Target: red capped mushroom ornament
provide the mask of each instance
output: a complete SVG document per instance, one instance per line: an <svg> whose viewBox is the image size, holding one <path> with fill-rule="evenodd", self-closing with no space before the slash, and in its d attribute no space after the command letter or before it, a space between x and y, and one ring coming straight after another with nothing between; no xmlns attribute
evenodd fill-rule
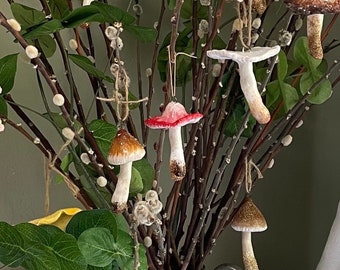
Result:
<svg viewBox="0 0 340 270"><path fill-rule="evenodd" d="M178 102L169 102L166 107L162 114L162 115L147 119L145 122L146 126L153 129L169 129L169 139L171 151L170 156L170 168L171 178L175 181L179 181L183 179L186 173L186 167L182 143L181 131L181 127L185 125L193 123L196 123L204 116L200 113L188 114L182 104Z"/></svg>

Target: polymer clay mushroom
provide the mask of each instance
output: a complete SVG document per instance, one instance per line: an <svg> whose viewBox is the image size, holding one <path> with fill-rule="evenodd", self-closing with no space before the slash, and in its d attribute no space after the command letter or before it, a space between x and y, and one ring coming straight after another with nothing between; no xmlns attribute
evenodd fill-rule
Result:
<svg viewBox="0 0 340 270"><path fill-rule="evenodd" d="M129 194L129 190L131 178L132 168L132 162L143 158L145 154L145 151L143 147L136 138L132 136L129 132L124 129L120 129L113 140L110 149L108 157L108 162L113 165L120 165L120 171L118 175L117 174L118 179L117 184L112 197L111 201L114 207L117 212L121 212L125 210Z"/></svg>
<svg viewBox="0 0 340 270"><path fill-rule="evenodd" d="M146 126L153 129L168 129L169 131L170 153L170 168L171 178L175 181L179 181L183 179L186 173L186 167L182 143L181 127L185 125L198 122L203 116L201 113L188 114L182 104L177 102L169 102L166 107L162 114L162 115L147 119L145 122Z"/></svg>
<svg viewBox="0 0 340 270"><path fill-rule="evenodd" d="M269 122L271 117L269 111L263 103L261 96L258 90L255 76L253 72L253 63L262 61L274 56L278 54L280 50L280 46L276 46L272 47L255 47L250 50L246 51L242 51L218 50L211 50L207 51L207 56L213 59L225 60L228 59L232 60L238 63L240 80L240 84L241 88L249 107L251 113L257 121L261 124L265 124Z"/></svg>
<svg viewBox="0 0 340 270"><path fill-rule="evenodd" d="M319 59L323 59L323 52L321 40L321 36L322 28L323 24L324 14L329 13L340 13L340 0L284 0L290 9L297 13L307 15L307 32L308 44L310 53L314 58Z"/></svg>
<svg viewBox="0 0 340 270"><path fill-rule="evenodd" d="M231 226L234 230L242 233L242 249L243 261L245 270L259 270L258 265L254 253L252 245L251 236L251 232L261 232L267 229L267 224L265 219L263 215L250 198L246 198L236 213L231 224Z"/></svg>

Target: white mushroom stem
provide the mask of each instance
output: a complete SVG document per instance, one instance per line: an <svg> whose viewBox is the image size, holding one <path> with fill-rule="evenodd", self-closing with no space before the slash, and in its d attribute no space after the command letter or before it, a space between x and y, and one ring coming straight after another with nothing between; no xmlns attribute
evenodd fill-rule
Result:
<svg viewBox="0 0 340 270"><path fill-rule="evenodd" d="M251 236L251 232L242 232L242 249L244 268L246 270L259 270L258 266L254 253L252 245Z"/></svg>
<svg viewBox="0 0 340 270"><path fill-rule="evenodd" d="M336 270L340 269L340 255L339 257L340 251L340 203L338 206L337 213L330 231L322 256L316 269L317 270Z"/></svg>
<svg viewBox="0 0 340 270"><path fill-rule="evenodd" d="M323 24L324 14L312 14L307 16L307 32L308 44L310 52L310 53L314 58L318 59L322 59L323 57L323 51L321 39L322 28Z"/></svg>
<svg viewBox="0 0 340 270"><path fill-rule="evenodd" d="M170 168L171 178L176 181L179 181L183 179L186 173L186 167L183 149L182 143L181 132L181 128L179 125L178 127L174 127L169 129L169 139L171 151L170 156Z"/></svg>
<svg viewBox="0 0 340 270"><path fill-rule="evenodd" d="M132 162L128 162L128 163L120 165L120 171L118 175L117 174L118 179L116 187L112 196L112 197L111 201L114 206L118 212L124 211L128 200L130 183L131 180Z"/></svg>
<svg viewBox="0 0 340 270"><path fill-rule="evenodd" d="M238 62L239 67L240 85L248 104L250 110L255 119L261 124L265 124L269 122L270 118L270 113L266 107L263 103L261 96L258 90L255 76L253 72L253 63L248 61L242 62Z"/></svg>

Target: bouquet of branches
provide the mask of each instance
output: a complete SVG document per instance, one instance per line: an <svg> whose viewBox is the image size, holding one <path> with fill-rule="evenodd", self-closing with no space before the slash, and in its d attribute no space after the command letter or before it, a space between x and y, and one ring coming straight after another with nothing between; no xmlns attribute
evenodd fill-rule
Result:
<svg viewBox="0 0 340 270"><path fill-rule="evenodd" d="M0 23L7 36L20 46L17 53L0 57L0 132L13 128L34 144L45 157L46 213L49 212L49 185L51 181L64 182L74 197L80 201L84 209L64 209L46 217L14 226L0 221L0 261L4 266L34 269L204 269L207 258L215 247L217 238L229 226L242 234L242 249L244 269L259 269L251 242L251 232L267 230L266 220L251 198L259 179L263 178L265 171L273 166L275 156L292 142L292 134L303 122L303 118L313 106L323 103L331 97L332 90L340 80L340 75L331 81L329 76L337 67L337 61L327 63L323 55L340 45L335 41L323 44L335 23L340 7L340 1L300 0L275 1L271 0L155 0L153 10L143 10L144 1L128 1L120 5L108 0L52 0L20 1L8 0L12 14L4 14L0 7ZM42 112L18 102L22 89L15 89L17 65L23 61L31 66L35 76L30 83L40 96L36 103L45 107ZM46 120L63 140L60 145L45 134ZM272 13L279 14L276 24L271 27L265 26ZM322 30L324 14L334 14L329 23ZM125 42L135 43L135 51L126 50ZM215 269L238 269L230 264ZM87 87L78 87L86 79ZM56 73L62 65L64 73ZM129 65L132 56L135 66ZM35 120L38 115L44 123ZM90 104L83 103L90 98Z"/></svg>

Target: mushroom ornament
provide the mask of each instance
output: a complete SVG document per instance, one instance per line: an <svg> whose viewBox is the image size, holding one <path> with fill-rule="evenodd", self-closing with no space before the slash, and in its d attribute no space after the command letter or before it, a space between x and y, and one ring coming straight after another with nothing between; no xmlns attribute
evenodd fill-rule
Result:
<svg viewBox="0 0 340 270"><path fill-rule="evenodd" d="M153 129L169 129L170 154L170 168L171 178L175 181L179 181L183 179L186 173L186 167L182 143L181 131L181 127L188 124L192 123L196 123L204 116L200 113L188 114L182 104L178 102L171 102L167 104L167 105L161 116L150 118L145 121L146 126Z"/></svg>
<svg viewBox="0 0 340 270"><path fill-rule="evenodd" d="M251 236L251 232L261 232L267 229L267 224L265 219L263 215L250 198L245 198L242 204L236 213L230 226L236 231L242 232L242 247L243 261L245 270L259 270L258 265L254 253L252 245Z"/></svg>
<svg viewBox="0 0 340 270"><path fill-rule="evenodd" d="M308 44L310 53L314 58L319 59L323 59L323 51L321 41L321 34L323 23L324 13L340 13L340 0L284 0L290 9L297 13L307 15L307 32Z"/></svg>
<svg viewBox="0 0 340 270"><path fill-rule="evenodd" d="M145 151L143 147L136 138L132 136L129 132L124 129L120 129L113 140L110 149L108 157L108 162L112 165L120 165L120 171L118 175L117 174L118 179L117 184L112 197L111 201L114 207L117 212L121 212L125 210L128 198L131 178L132 166L132 162L143 158L145 154Z"/></svg>
<svg viewBox="0 0 340 270"><path fill-rule="evenodd" d="M280 50L280 46L277 46L271 47L255 47L250 50L246 51L232 51L223 49L221 50L211 50L207 51L207 56L211 58L216 59L223 60L230 59L238 63L240 80L240 84L241 88L249 107L251 113L257 121L261 124L265 124L269 122L271 117L269 111L263 103L261 96L258 90L255 76L253 72L253 63L262 61L274 56L278 54Z"/></svg>

